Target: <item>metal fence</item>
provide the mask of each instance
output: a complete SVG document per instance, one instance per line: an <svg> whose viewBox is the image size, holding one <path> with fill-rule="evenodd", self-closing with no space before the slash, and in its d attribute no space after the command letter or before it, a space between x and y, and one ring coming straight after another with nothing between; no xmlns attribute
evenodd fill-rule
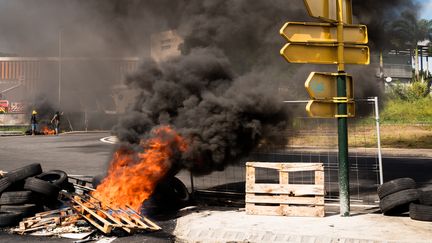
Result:
<svg viewBox="0 0 432 243"><path fill-rule="evenodd" d="M277 146L256 151L240 163L229 166L223 171L214 172L209 175L198 177L192 177L186 171L179 175L188 187L195 192L212 192L243 195L245 190L245 163L249 161L270 162L292 162L313 163L320 162L324 164L325 170L325 180L326 200L338 200L338 189L337 123L336 119L319 119L300 116L293 119L292 127L280 135L289 137L289 143L283 146ZM375 113L377 99L363 99L356 101L356 109L366 115L357 114L355 118L349 119L349 151L350 173L350 187L351 201L366 204L375 204L378 199L375 192L380 182L380 149L376 139L379 139ZM279 177L275 170L257 170L256 178L258 182L277 183ZM314 175L306 172L299 172L294 176L290 176L290 183L295 184L313 183ZM306 104L302 102L288 102L287 106L293 109L302 108Z"/></svg>

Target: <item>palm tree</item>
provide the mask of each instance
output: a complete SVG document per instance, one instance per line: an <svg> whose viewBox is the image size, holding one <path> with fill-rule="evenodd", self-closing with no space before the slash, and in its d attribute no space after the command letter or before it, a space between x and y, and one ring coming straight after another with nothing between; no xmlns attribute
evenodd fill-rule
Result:
<svg viewBox="0 0 432 243"><path fill-rule="evenodd" d="M419 41L427 40L432 32L432 20L419 19L416 13L412 11L405 11L401 13L399 18L390 24L390 33L392 38L391 43L397 48L402 49L409 48L410 50L414 50L415 62L414 60L415 72L415 76L418 81L419 77L418 50L417 45Z"/></svg>

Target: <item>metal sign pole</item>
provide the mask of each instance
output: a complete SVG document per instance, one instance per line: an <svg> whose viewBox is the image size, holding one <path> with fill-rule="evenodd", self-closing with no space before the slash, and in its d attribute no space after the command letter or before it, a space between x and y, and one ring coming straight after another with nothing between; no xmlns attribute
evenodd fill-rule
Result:
<svg viewBox="0 0 432 243"><path fill-rule="evenodd" d="M337 79L337 95L340 103L338 103L338 136L339 180L340 216L349 216L350 212L350 203L349 180L348 144L347 104L346 81L346 75L339 75ZM338 22L337 26L338 48L338 71L340 74L344 74L344 50L343 25L342 0L338 0L337 3Z"/></svg>

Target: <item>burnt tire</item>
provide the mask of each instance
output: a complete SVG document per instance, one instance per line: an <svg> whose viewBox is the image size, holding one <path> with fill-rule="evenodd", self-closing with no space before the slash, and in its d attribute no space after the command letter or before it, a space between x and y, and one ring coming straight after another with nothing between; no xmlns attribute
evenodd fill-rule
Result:
<svg viewBox="0 0 432 243"><path fill-rule="evenodd" d="M380 186L378 188L377 192L380 199L382 199L387 196L394 193L405 190L410 189L414 189L416 188L416 184L414 180L410 178L401 178L393 180L392 180L388 182L384 183Z"/></svg>
<svg viewBox="0 0 432 243"><path fill-rule="evenodd" d="M418 202L419 197L420 195L419 190L415 189L406 189L408 190L404 190L388 195L380 200L380 208L382 212L386 215L396 215L404 213L409 211L409 204L413 202Z"/></svg>
<svg viewBox="0 0 432 243"><path fill-rule="evenodd" d="M33 199L31 191L12 191L8 192L5 192L1 195L0 200L0 205L1 205L22 204L30 202Z"/></svg>
<svg viewBox="0 0 432 243"><path fill-rule="evenodd" d="M57 197L58 193L59 193L60 189L59 187L47 181L42 180L34 177L29 177L31 178L27 178L24 185L24 189L39 193L45 196L50 197Z"/></svg>
<svg viewBox="0 0 432 243"><path fill-rule="evenodd" d="M176 201L181 204L185 204L189 202L190 198L190 195L186 187L183 182L179 179L175 177L174 177L172 181L173 190L176 196Z"/></svg>
<svg viewBox="0 0 432 243"><path fill-rule="evenodd" d="M59 170L52 170L40 174L36 176L35 177L42 180L50 182L52 184L57 186L61 188L68 182L68 178L66 172Z"/></svg>
<svg viewBox="0 0 432 243"><path fill-rule="evenodd" d="M423 205L412 203L411 202L409 209L410 218L414 220L427 221L432 222L432 206L428 205Z"/></svg>
<svg viewBox="0 0 432 243"><path fill-rule="evenodd" d="M74 183L68 182L63 185L62 189L66 190L66 191L71 193L75 192L75 188L73 184Z"/></svg>
<svg viewBox="0 0 432 243"><path fill-rule="evenodd" d="M23 218L22 214L14 212L1 212L0 210L0 227L11 226L17 225L19 221Z"/></svg>
<svg viewBox="0 0 432 243"><path fill-rule="evenodd" d="M0 193L1 193L7 189L12 185L12 181L11 183L8 178L4 177L6 178L1 178L0 181Z"/></svg>
<svg viewBox="0 0 432 243"><path fill-rule="evenodd" d="M40 164L38 163L33 163L35 164L30 164L28 165L15 170L13 170L7 173L5 177L9 179L9 181L13 183L16 182L26 179L26 178L38 175L42 173L42 169Z"/></svg>
<svg viewBox="0 0 432 243"><path fill-rule="evenodd" d="M13 212L21 214L24 217L28 217L34 215L37 211L38 208L37 205L33 204L25 204L21 205L4 205L0 206L0 211L5 212Z"/></svg>
<svg viewBox="0 0 432 243"><path fill-rule="evenodd" d="M419 201L421 205L425 205L432 206L432 190L427 190L429 191L422 191L420 192L420 196Z"/></svg>

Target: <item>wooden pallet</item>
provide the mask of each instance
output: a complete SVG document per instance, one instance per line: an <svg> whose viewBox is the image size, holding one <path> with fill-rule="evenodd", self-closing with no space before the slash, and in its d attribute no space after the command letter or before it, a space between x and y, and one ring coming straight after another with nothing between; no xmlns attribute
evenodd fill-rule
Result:
<svg viewBox="0 0 432 243"><path fill-rule="evenodd" d="M324 169L322 163L278 163L256 162L246 162L246 213L254 215L271 215L294 216L306 216L325 217L324 202ZM279 174L279 184L263 183L256 183L256 168L271 169L277 170ZM289 174L304 171L314 171L314 184L289 184Z"/></svg>
<svg viewBox="0 0 432 243"><path fill-rule="evenodd" d="M38 213L33 217L26 218L22 220L19 224L19 228L15 229L14 228L14 232L22 234L39 230L44 229L51 229L55 228L59 226L65 226L73 224L80 218L70 207L62 209L49 211Z"/></svg>
<svg viewBox="0 0 432 243"><path fill-rule="evenodd" d="M104 233L109 234L114 228L120 228L128 233L132 233L137 230L156 231L161 229L160 227L147 218L140 215L130 208L124 209L112 209L107 206L103 206L101 202L96 199L89 196L75 194L70 196L72 208L92 225Z"/></svg>

